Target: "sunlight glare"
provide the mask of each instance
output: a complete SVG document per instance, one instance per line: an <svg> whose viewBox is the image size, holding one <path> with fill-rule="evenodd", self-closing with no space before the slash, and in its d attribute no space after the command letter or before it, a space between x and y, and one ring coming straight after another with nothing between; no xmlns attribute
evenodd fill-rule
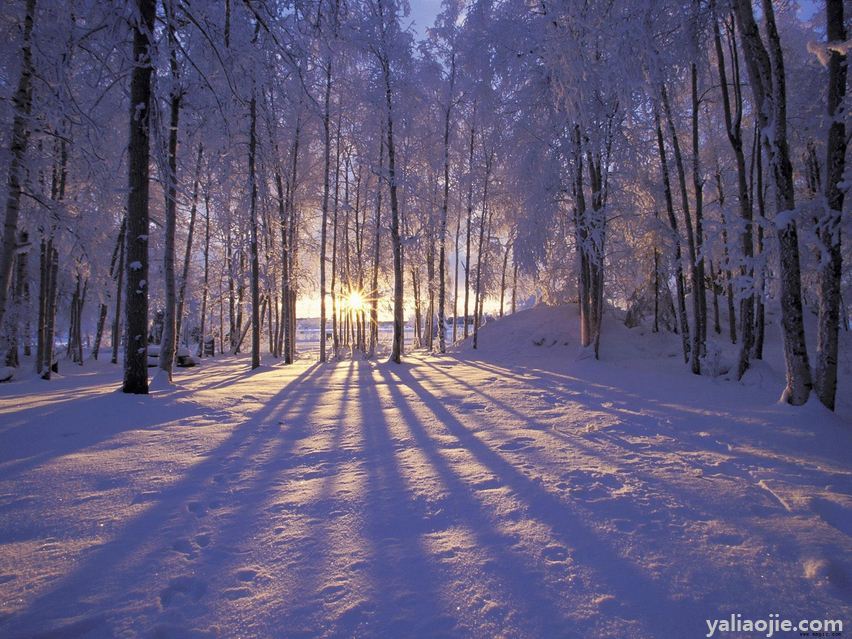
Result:
<svg viewBox="0 0 852 639"><path fill-rule="evenodd" d="M366 301L363 295L360 291L354 290L351 291L346 299L346 305L348 309L354 312L360 312L365 310L367 306Z"/></svg>

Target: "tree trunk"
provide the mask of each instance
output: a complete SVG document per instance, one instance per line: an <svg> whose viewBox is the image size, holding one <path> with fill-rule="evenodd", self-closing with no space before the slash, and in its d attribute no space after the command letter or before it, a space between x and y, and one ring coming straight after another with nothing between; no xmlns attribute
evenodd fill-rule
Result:
<svg viewBox="0 0 852 639"><path fill-rule="evenodd" d="M0 258L0 331L2 329L8 298L8 294L16 248L17 228L22 187L21 181L24 170L23 162L30 136L29 119L32 103L32 92L31 87L33 72L31 41L36 5L35 0L27 0L25 11L21 52L22 67L17 88L12 100L14 114L11 137L10 162L7 177L7 194L2 247Z"/></svg>
<svg viewBox="0 0 852 639"><path fill-rule="evenodd" d="M736 315L734 297L733 277L731 269L731 261L729 247L728 225L727 216L725 210L725 197L721 175L721 171L717 169L716 176L717 190L721 212L723 255L725 267L725 273L729 336L732 344L737 344ZM714 295L717 295L714 284ZM717 333L722 332L718 328ZM711 273L714 271L711 266ZM741 306L741 311L745 308Z"/></svg>
<svg viewBox="0 0 852 639"><path fill-rule="evenodd" d="M718 277L711 258L710 263L710 268L713 299L714 323L714 332L717 334L721 334L721 329L719 305L718 295L719 285L719 280L722 274L719 268ZM729 311L730 309L730 302L729 304Z"/></svg>
<svg viewBox="0 0 852 639"><path fill-rule="evenodd" d="M697 264L696 263L698 287L697 292L700 308L700 342L701 354L705 354L707 331L707 309L705 275L705 262L703 252L703 180L700 165L698 72L696 63L691 64L692 128L692 172L695 203L695 237Z"/></svg>
<svg viewBox="0 0 852 639"><path fill-rule="evenodd" d="M474 103L474 112L472 116L469 150L467 208L466 232L465 275L464 308L463 333L463 338L466 339L469 334L468 324L469 306L470 272L471 250L471 231L473 211L473 167L475 136L475 114L476 106Z"/></svg>
<svg viewBox="0 0 852 639"><path fill-rule="evenodd" d="M675 215L666 153L662 129L658 112L654 112L657 137L657 143L663 180L665 201L669 221L672 231L675 247L675 255L674 259L676 274L676 282L678 302L677 306L683 353L685 362L689 362L690 348L690 329L687 318L682 261L681 241L678 229L677 219Z"/></svg>
<svg viewBox="0 0 852 639"><path fill-rule="evenodd" d="M229 350L232 350L238 333L236 322L235 289L232 240L230 208L226 202L226 215L227 219L226 228L226 268L228 280L228 307L229 327L228 336ZM224 342L221 347L224 348Z"/></svg>
<svg viewBox="0 0 852 639"><path fill-rule="evenodd" d="M330 131L330 105L332 70L331 58L327 59L323 120L324 168L324 175L322 201L322 214L320 252L320 316L319 339L319 361L326 362L326 250L330 187L331 138Z"/></svg>
<svg viewBox="0 0 852 639"><path fill-rule="evenodd" d="M340 159L341 115L339 112L336 130L335 147L334 190L332 208L332 243L331 276L330 294L332 309L332 357L337 358L339 354L339 337L337 287L338 255L338 229L339 197Z"/></svg>
<svg viewBox="0 0 852 639"><path fill-rule="evenodd" d="M45 305L43 330L42 358L40 369L42 379L50 380L52 373L55 369L54 358L57 297L58 297L58 276L59 256L52 239L47 242L46 255L46 271L44 305Z"/></svg>
<svg viewBox="0 0 852 639"><path fill-rule="evenodd" d="M285 214L287 218L286 226L282 228L282 244L285 249L283 256L283 268L282 313L284 317L284 338L285 364L292 364L294 359L297 330L295 319L295 288L291 279L295 276L295 269L297 228L295 204L295 197L298 174L298 161L300 145L301 123L301 112L298 112L296 121L291 159L291 166L290 179L288 188Z"/></svg>
<svg viewBox="0 0 852 639"><path fill-rule="evenodd" d="M828 112L830 124L827 140L825 195L826 207L819 227L819 238L825 255L820 266L820 299L819 303L817 357L815 375L815 390L821 402L830 410L834 410L837 381L838 337L841 282L842 271L841 226L844 192L840 186L845 170L846 136L845 118L840 112L846 93L847 59L843 46L846 40L844 17L844 0L827 0L826 6L828 43L840 45L832 48L829 63Z"/></svg>
<svg viewBox="0 0 852 639"><path fill-rule="evenodd" d="M766 270L764 247L764 226L766 208L763 181L763 175L762 148L759 142L760 136L759 129L756 125L754 133L754 141L752 157L752 174L756 176L756 182L752 189L752 201L756 202L759 218L762 222L757 226L756 243L759 270L756 274L759 280L759 284L755 293L754 318L754 343L752 355L754 359L762 360L765 331L765 308L764 301L766 281L765 269Z"/></svg>
<svg viewBox="0 0 852 639"><path fill-rule="evenodd" d="M484 186L483 188L482 211L479 235L475 289L474 308L474 318L473 347L475 350L478 346L478 334L481 321L481 311L484 297L482 289L482 269L484 258L484 253L487 249L485 242L489 239L486 232L488 224L487 220L489 215L488 196L488 190L493 158L493 154L489 153L486 157Z"/></svg>
<svg viewBox="0 0 852 639"><path fill-rule="evenodd" d="M703 351L701 336L702 308L700 291L703 284L700 278L696 240L692 222L683 160L666 89L662 87L661 92L663 105L671 140L680 188L682 209L684 214L690 262L690 269L693 298L693 313L692 342L690 352L690 359L691 369L694 374L700 374L700 357Z"/></svg>
<svg viewBox="0 0 852 639"><path fill-rule="evenodd" d="M727 30L729 35L728 46L731 60L732 72L733 106L732 106L718 20L714 14L713 21L714 37L723 101L724 114L729 141L734 152L737 166L739 204L743 227L740 239L743 255L743 263L740 270L741 275L749 282L747 291L740 299L740 333L742 342L739 355L737 371L738 379L742 378L749 366L749 359L754 348L754 326L755 298L753 246L753 217L752 200L749 194L741 127L743 105L738 54L733 35L733 17ZM731 322L731 340L735 343L734 332L735 323ZM729 312L733 307L729 292ZM729 289L730 287L730 266L728 266ZM715 4L711 6L715 15Z"/></svg>
<svg viewBox="0 0 852 639"><path fill-rule="evenodd" d="M115 278L122 268L119 257L122 251L126 229L126 218L122 218L116 244L113 251L110 264L110 277ZM96 360L98 359L108 308L106 303L102 302L99 307L98 320L94 347L92 351L92 357Z"/></svg>
<svg viewBox="0 0 852 639"><path fill-rule="evenodd" d="M169 0L165 3L169 49L169 61L171 73L170 118L168 144L168 164L166 180L166 190L163 267L165 283L165 303L163 321L163 328L158 359L159 370L164 371L171 382L178 338L177 329L176 302L175 247L177 191L177 156L179 120L182 99L177 58L177 49L173 0Z"/></svg>
<svg viewBox="0 0 852 639"><path fill-rule="evenodd" d="M259 367L261 362L260 349L261 327L260 292L259 273L257 200L256 157L257 138L256 133L257 110L256 105L256 93L254 87L250 103L250 130L248 168L249 175L250 201L250 265L252 314L251 319L252 336L251 349L251 370Z"/></svg>
<svg viewBox="0 0 852 639"><path fill-rule="evenodd" d="M504 303L506 287L506 277L509 253L512 245L510 237L505 249L502 265L501 277L500 300L499 316L503 318L504 312Z"/></svg>
<svg viewBox="0 0 852 639"><path fill-rule="evenodd" d="M439 273L438 310L439 352L446 353L446 325L445 321L446 291L446 239L449 193L449 154L451 115L453 103L456 67L455 60L455 51L451 55L449 89L444 121L444 178L439 235ZM456 251L458 242L458 231L456 237ZM452 337L455 339L455 324Z"/></svg>
<svg viewBox="0 0 852 639"><path fill-rule="evenodd" d="M378 344L379 329L378 310L378 279L380 260L380 243L382 196L382 174L384 167L384 130L379 140L379 161L378 178L376 182L375 227L371 290L371 306L370 310L371 318L370 356L374 355Z"/></svg>
<svg viewBox="0 0 852 639"><path fill-rule="evenodd" d="M179 343L182 331L183 315L185 303L187 282L189 277L191 253L192 249L196 219L200 182L200 175L203 151L203 145L199 143L198 149L194 184L193 189L189 224L187 234L187 240L185 248L180 286L178 294L177 308L175 313L176 321L176 343ZM203 344L203 331L201 341Z"/></svg>
<svg viewBox="0 0 852 639"><path fill-rule="evenodd" d="M112 345L111 364L117 364L118 360L118 354L121 338L122 295L124 283L124 276L126 265L125 254L126 242L127 219L125 215L122 220L118 243L119 249L119 255L113 277L116 281L116 299L114 313L114 318L112 328Z"/></svg>
<svg viewBox="0 0 852 639"><path fill-rule="evenodd" d="M394 122L392 93L389 61L384 58L383 63L387 117L388 182L389 186L391 214L391 239L393 252L394 278L393 334L391 360L396 363L400 363L404 344L404 279L398 196L397 192L395 146L393 131Z"/></svg>
<svg viewBox="0 0 852 639"><path fill-rule="evenodd" d="M768 52L754 18L751 0L734 0L734 7L755 100L755 107L774 178L776 205L778 209L776 221L779 242L781 274L780 278L782 321L787 383L781 399L795 405L805 404L810 394L812 381L805 339L801 294L801 282L797 226L793 214L795 207L794 187L786 129L786 94L783 58L771 0L761 0L768 45ZM779 215L789 219L778 219Z"/></svg>
<svg viewBox="0 0 852 639"><path fill-rule="evenodd" d="M204 198L205 206L205 229L203 259L203 280L199 340L198 357L204 357L205 353L206 327L206 320L209 292L209 259L210 237L210 200L209 179L205 190ZM215 346L213 355L215 355Z"/></svg>
<svg viewBox="0 0 852 639"><path fill-rule="evenodd" d="M511 309L511 313L514 314L516 310L516 294L517 290L518 268L518 263L513 254L513 283L512 288Z"/></svg>
<svg viewBox="0 0 852 639"><path fill-rule="evenodd" d="M130 94L131 100L128 158L129 188L127 209L126 270L127 287L125 309L125 321L127 336L125 347L124 378L122 390L126 393L148 394L147 357L148 287L148 244L149 222L148 212L149 188L149 126L152 66L149 52L153 44L150 40L154 25L155 0L137 0L140 22L134 26L133 58L136 62L132 72Z"/></svg>

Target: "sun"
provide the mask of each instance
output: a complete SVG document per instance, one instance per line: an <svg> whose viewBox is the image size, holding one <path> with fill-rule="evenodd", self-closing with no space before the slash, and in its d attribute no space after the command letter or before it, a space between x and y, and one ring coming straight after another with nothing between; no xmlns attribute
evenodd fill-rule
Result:
<svg viewBox="0 0 852 639"><path fill-rule="evenodd" d="M346 306L350 311L357 312L364 311L367 307L366 299L360 291L355 290L350 292L345 301Z"/></svg>

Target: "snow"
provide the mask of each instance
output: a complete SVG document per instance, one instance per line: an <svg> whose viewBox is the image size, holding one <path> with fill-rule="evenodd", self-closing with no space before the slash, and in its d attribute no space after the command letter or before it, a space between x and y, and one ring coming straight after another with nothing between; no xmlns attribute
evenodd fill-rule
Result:
<svg viewBox="0 0 852 639"><path fill-rule="evenodd" d="M776 403L780 377L769 361L757 364L742 383L685 374L676 337L607 324L599 362L578 357L575 309L538 307L485 325L476 352L465 342L448 355L409 354L403 366L362 360L266 366L249 373L247 357L224 357L175 371L174 384L145 397L118 393L120 371L101 361L68 369L52 383L26 376L0 386L0 635L222 637L666 637L705 636L708 618L753 617L850 619L852 595L852 436L848 411L834 416L814 401L799 409Z"/></svg>

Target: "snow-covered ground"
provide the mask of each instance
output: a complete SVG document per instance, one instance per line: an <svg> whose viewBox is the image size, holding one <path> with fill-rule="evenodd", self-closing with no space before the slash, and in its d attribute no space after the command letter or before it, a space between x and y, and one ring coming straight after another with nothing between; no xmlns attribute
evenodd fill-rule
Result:
<svg viewBox="0 0 852 639"><path fill-rule="evenodd" d="M740 613L745 618L840 619L852 625L852 423L845 398L838 417L813 402L799 409L776 403L782 386L771 356L740 383L689 375L680 360L677 338L608 325L600 362L578 358L573 310L535 308L485 326L478 352L465 343L445 357L414 354L403 366L363 361L266 366L250 374L246 357L222 358L176 373L177 387L144 398L116 392L119 372L107 364L91 364L50 383L25 378L0 386L0 637L105 637L702 637L708 632L705 621Z"/></svg>

